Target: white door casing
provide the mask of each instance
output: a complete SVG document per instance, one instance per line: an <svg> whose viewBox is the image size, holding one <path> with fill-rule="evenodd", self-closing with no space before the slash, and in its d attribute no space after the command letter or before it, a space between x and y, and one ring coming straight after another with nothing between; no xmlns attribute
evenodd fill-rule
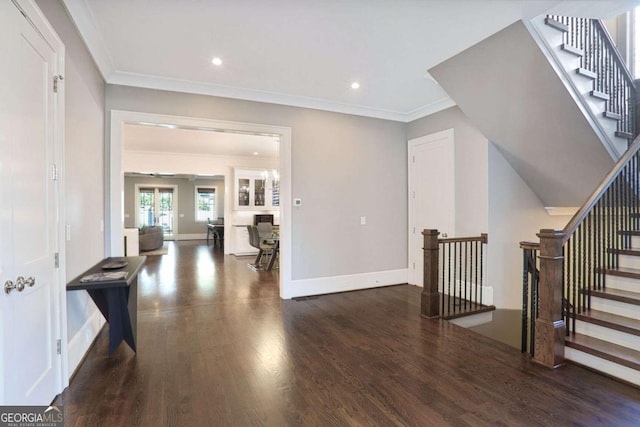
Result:
<svg viewBox="0 0 640 427"><path fill-rule="evenodd" d="M62 100L54 91L54 76L62 73L64 48L32 1L16 1L22 12L10 1L0 2L0 48L4 61L0 77L0 200L2 207L0 218L0 282L3 286L0 296L0 405L47 405L62 388L66 374L58 342L63 336L61 317L64 310L61 294L64 273L55 266L56 253L60 253L60 214L58 173L54 168L61 158L62 144ZM7 294L4 289L4 284L17 286Z"/></svg>
<svg viewBox="0 0 640 427"><path fill-rule="evenodd" d="M443 131L408 141L408 167L409 233L408 241L409 265L409 284L423 286L423 239L422 230L427 229L438 229L442 238L445 234L453 238L455 231L455 167L454 134L453 129Z"/></svg>

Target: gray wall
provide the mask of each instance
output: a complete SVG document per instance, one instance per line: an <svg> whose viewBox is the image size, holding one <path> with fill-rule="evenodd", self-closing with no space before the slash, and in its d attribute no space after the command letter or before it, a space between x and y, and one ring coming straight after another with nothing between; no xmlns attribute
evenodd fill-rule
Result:
<svg viewBox="0 0 640 427"><path fill-rule="evenodd" d="M217 187L216 199L216 214L210 219L220 218L224 217L224 204L225 184L223 179L210 180L200 179L192 181L186 178L165 178L143 177L125 177L124 181L125 199L124 197L125 220L125 227L136 227L135 222L135 184L141 184L152 186L170 185L178 187L178 208L177 212L178 218L177 231L179 235L190 234L206 234L205 223L195 222L195 186L213 186ZM183 215L182 219L179 215Z"/></svg>
<svg viewBox="0 0 640 427"><path fill-rule="evenodd" d="M108 85L106 91L106 111L113 109L283 126L292 127L292 197L303 199L303 207L292 211L292 279L300 279L400 269L407 269L407 197L406 192L407 172L406 125L402 123L322 111L240 100L112 85ZM367 216L367 225L360 226L360 216Z"/></svg>
<svg viewBox="0 0 640 427"><path fill-rule="evenodd" d="M66 222L71 231L71 240L66 242L66 268L67 280L71 280L104 257L104 234L100 227L104 216L104 126L105 84L99 72L61 3L55 0L40 0L36 2L66 46L66 67L63 84L65 92L65 161L63 172L65 198ZM67 297L68 337L70 342L89 318L97 309L86 292L68 292Z"/></svg>
<svg viewBox="0 0 640 427"><path fill-rule="evenodd" d="M457 236L472 236L487 232L488 228L488 174L487 140L457 106L445 110L414 121L408 124L407 136L409 140L448 129L454 128L455 160L455 187L456 191L455 200L456 211L455 228Z"/></svg>

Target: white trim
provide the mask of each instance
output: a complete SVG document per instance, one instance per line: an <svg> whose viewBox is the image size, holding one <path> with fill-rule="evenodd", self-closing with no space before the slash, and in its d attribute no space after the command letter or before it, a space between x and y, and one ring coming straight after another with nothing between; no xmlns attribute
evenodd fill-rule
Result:
<svg viewBox="0 0 640 427"><path fill-rule="evenodd" d="M457 105L455 101L448 96L438 100L409 112L405 113L404 122L408 123L427 116L449 108Z"/></svg>
<svg viewBox="0 0 640 427"><path fill-rule="evenodd" d="M108 256L122 256L123 252L124 208L124 170L123 165L124 127L125 123L137 123L142 122L201 128L204 129L234 131L278 136L280 141L280 227L281 243L279 263L280 267L279 284L281 298L286 290L290 288L292 273L291 263L292 249L291 238L292 234L291 221L292 210L291 203L291 158L292 130L288 127L216 120L211 119L116 110L110 110L110 140L106 145L106 153L108 177L106 184L107 200L105 206L106 223L108 227L105 252ZM233 204L230 191L225 191L225 217L230 218ZM232 232L228 223L225 227L225 235ZM225 183L231 182L231 176L225 173Z"/></svg>
<svg viewBox="0 0 640 427"><path fill-rule="evenodd" d="M78 29L79 34L90 52L100 71L103 78L107 81L110 76L114 73L115 69L112 58L108 51L106 44L98 27L94 16L87 4L86 0L62 0L64 5L73 21Z"/></svg>
<svg viewBox="0 0 640 427"><path fill-rule="evenodd" d="M178 234L175 238L176 241L189 240L206 240L208 234L204 233L193 233L191 234Z"/></svg>
<svg viewBox="0 0 640 427"><path fill-rule="evenodd" d="M76 370L98 334L105 323L105 321L99 310L95 309L93 313L74 336L70 340L68 344L68 351L69 355L68 364L68 371L72 373Z"/></svg>
<svg viewBox="0 0 640 427"><path fill-rule="evenodd" d="M185 93L198 94L245 100L314 109L383 119L404 122L408 122L408 114L404 112L375 108L359 105L342 103L324 99L251 89L181 79L119 71L115 71L106 79L109 84L128 86L170 91Z"/></svg>
<svg viewBox="0 0 640 427"><path fill-rule="evenodd" d="M580 208L578 207L544 207L544 208L549 216L571 216L575 215Z"/></svg>
<svg viewBox="0 0 640 427"><path fill-rule="evenodd" d="M398 269L385 271L326 277L294 280L290 282L280 296L284 299L288 299L316 295L349 291L374 288L407 283L408 269Z"/></svg>

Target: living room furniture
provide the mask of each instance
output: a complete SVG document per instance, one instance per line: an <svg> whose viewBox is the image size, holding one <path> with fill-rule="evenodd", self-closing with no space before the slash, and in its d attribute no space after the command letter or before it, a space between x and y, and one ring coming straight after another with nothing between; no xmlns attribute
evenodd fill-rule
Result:
<svg viewBox="0 0 640 427"><path fill-rule="evenodd" d="M109 356L113 353L123 340L130 346L133 351L137 352L136 342L137 328L137 282L138 274L146 259L143 255L136 257L118 257L106 258L77 277L67 284L67 291L86 290L109 324ZM125 279L104 281L80 282L83 277L105 271L126 271L127 275ZM125 261L126 265L118 269L103 270L104 264Z"/></svg>
<svg viewBox="0 0 640 427"><path fill-rule="evenodd" d="M164 240L164 236L162 227L158 226L152 226L150 227L142 227L139 232L139 250L140 252L156 250L163 246Z"/></svg>

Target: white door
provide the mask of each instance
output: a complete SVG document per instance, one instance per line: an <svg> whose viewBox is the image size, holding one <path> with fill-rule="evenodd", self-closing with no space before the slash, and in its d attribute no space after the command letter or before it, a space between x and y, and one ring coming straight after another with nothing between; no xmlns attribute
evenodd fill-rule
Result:
<svg viewBox="0 0 640 427"><path fill-rule="evenodd" d="M57 60L56 53L10 1L0 1L0 50L3 60L0 77L0 283L4 287L0 292L0 404L9 405L49 404L59 390L61 379L61 363L57 348L57 341L60 336L60 318L59 283L55 262L57 246L57 206L56 183L52 174L54 154L55 96L52 89ZM12 283L17 286L8 293L3 289Z"/></svg>
<svg viewBox="0 0 640 427"><path fill-rule="evenodd" d="M441 237L454 235L455 219L455 196L454 139L453 129L414 139L409 141L408 153L409 161L409 252L409 283L422 286L423 282L423 239L422 230L427 229L438 229Z"/></svg>

